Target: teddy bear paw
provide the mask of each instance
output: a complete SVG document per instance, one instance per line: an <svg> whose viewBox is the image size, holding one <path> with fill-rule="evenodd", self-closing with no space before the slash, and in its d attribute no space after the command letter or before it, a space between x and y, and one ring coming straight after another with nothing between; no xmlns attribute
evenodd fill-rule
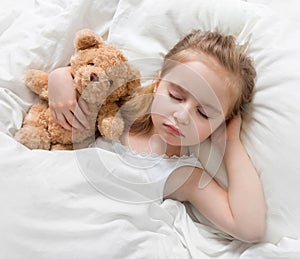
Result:
<svg viewBox="0 0 300 259"><path fill-rule="evenodd" d="M124 128L124 123L123 119L117 116L113 117L108 117L103 119L100 127L99 128L100 133L110 139L114 140L118 140L121 136L123 134Z"/></svg>
<svg viewBox="0 0 300 259"><path fill-rule="evenodd" d="M14 138L19 142L24 145L30 149L41 149L50 150L50 136L48 132L43 128L39 128L31 126L27 126L21 129L16 133Z"/></svg>

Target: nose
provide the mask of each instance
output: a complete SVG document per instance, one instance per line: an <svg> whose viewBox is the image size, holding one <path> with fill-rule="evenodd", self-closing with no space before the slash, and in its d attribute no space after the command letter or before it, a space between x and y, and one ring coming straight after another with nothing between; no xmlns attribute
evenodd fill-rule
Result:
<svg viewBox="0 0 300 259"><path fill-rule="evenodd" d="M99 77L98 76L96 73L91 73L90 76L90 81L94 82L98 82L99 81Z"/></svg>
<svg viewBox="0 0 300 259"><path fill-rule="evenodd" d="M189 124L189 114L186 110L182 109L183 110L175 111L173 115L175 119L177 122L182 124L187 125Z"/></svg>

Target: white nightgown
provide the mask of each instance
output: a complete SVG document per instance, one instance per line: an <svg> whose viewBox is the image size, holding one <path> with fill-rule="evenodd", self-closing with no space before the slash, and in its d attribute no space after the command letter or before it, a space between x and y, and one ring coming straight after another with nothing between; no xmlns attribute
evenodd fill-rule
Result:
<svg viewBox="0 0 300 259"><path fill-rule="evenodd" d="M201 164L193 154L192 155L177 157L178 156L169 157L165 155L151 154L142 154L132 151L127 147L123 145L118 141L111 141L100 136L91 147L99 147L98 152L99 158L97 159L97 174L92 173L92 170L88 170L89 174L93 174L93 176L87 174L87 179L99 190L112 198L129 202L146 202L161 201L163 200L165 184L169 176L176 169L180 167L186 166L188 172L195 167L203 168ZM119 188L108 188L109 185L119 186ZM108 185L103 183L103 181L110 182Z"/></svg>

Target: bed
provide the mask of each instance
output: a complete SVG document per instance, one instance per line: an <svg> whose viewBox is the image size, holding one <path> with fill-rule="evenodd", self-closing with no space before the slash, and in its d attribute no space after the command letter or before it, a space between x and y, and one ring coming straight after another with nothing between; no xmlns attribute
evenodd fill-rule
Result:
<svg viewBox="0 0 300 259"><path fill-rule="evenodd" d="M300 21L298 16L297 1L229 0L172 0L168 1L150 0L113 0L109 1L59 0L48 1L36 0L27 1L15 0L8 3L1 3L0 20L0 212L0 259L25 258L106 258L242 258L300 259L300 210L299 206L300 186L300 135L300 105L300 61ZM99 159L97 147L72 151L54 151L30 150L15 141L12 135L21 127L24 114L37 99L23 84L22 78L27 68L34 68L50 71L57 67L67 65L73 52L73 39L76 32L83 28L89 28L100 34L109 43L119 47L140 70L145 84L156 74L165 52L182 36L193 29L216 30L235 35L241 44L248 44L247 50L253 59L257 70L257 79L254 98L244 119L242 131L242 140L259 173L264 189L268 209L266 234L263 242L255 244L244 243L223 235L188 205L172 200L146 202L128 199L133 196L124 189L121 196L119 187L107 181L100 189L95 186L95 172L101 170L95 162ZM208 142L201 159L206 160L208 166L214 167L217 159L210 155L212 151ZM216 169L216 177L220 183L226 185L226 174L222 165Z"/></svg>

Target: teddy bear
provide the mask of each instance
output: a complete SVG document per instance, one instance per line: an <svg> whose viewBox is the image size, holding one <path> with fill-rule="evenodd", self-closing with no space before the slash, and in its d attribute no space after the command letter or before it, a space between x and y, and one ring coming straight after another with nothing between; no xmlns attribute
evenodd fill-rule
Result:
<svg viewBox="0 0 300 259"><path fill-rule="evenodd" d="M48 103L48 73L38 70L31 69L26 72L25 79L25 85L39 96L39 101L32 105L24 118L22 127L15 133L15 139L26 146L31 149L43 149L47 150L60 149L76 149L86 147L95 140L97 133L111 139L118 139L122 134L124 130L124 121L119 110L120 106L127 100L140 85L140 74L138 69L129 63L127 59L121 51L116 47L105 43L100 35L98 35L89 29L84 29L77 32L74 42L75 52L72 56L70 62L70 68L76 89L80 97L84 99L88 106L90 113L87 118L91 126L90 128L82 131L65 129L57 123L52 118Z"/></svg>

